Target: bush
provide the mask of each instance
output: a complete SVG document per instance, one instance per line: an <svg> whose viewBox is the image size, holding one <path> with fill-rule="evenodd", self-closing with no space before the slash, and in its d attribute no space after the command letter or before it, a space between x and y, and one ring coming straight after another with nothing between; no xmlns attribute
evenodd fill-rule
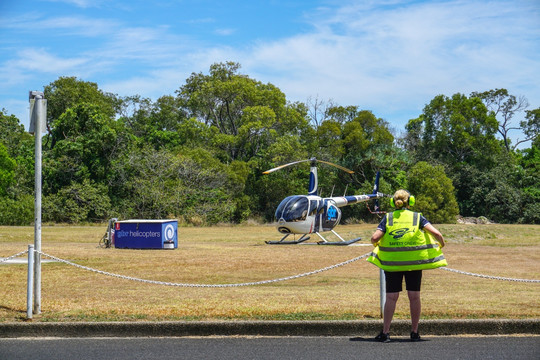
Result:
<svg viewBox="0 0 540 360"><path fill-rule="evenodd" d="M74 183L67 187L62 188L58 193L47 196L43 199L43 208L42 213L44 221L74 223L85 221L95 222L106 220L109 214L111 206L106 187L102 185L96 185L86 179L82 184Z"/></svg>
<svg viewBox="0 0 540 360"><path fill-rule="evenodd" d="M7 225L22 226L31 225L34 220L34 198L31 194L20 195L17 199L6 197L0 198L0 225Z"/></svg>
<svg viewBox="0 0 540 360"><path fill-rule="evenodd" d="M409 172L409 190L416 198L416 204L414 210L423 213L427 219L434 223L455 223L456 217L459 213L458 205L454 193L454 187L451 180L447 177L442 166L433 166L425 162L419 162L413 166Z"/></svg>

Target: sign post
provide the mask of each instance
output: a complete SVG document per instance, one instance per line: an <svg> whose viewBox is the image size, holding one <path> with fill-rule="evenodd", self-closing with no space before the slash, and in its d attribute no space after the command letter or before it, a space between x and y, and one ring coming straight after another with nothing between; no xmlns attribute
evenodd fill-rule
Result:
<svg viewBox="0 0 540 360"><path fill-rule="evenodd" d="M35 140L35 209L34 232L34 246L35 250L34 267L34 299L33 310L34 314L41 314L41 258L40 254L41 250L41 208L42 186L42 133L44 133L46 128L46 101L43 92L35 91L29 91L30 113L30 125L29 132L34 134Z"/></svg>

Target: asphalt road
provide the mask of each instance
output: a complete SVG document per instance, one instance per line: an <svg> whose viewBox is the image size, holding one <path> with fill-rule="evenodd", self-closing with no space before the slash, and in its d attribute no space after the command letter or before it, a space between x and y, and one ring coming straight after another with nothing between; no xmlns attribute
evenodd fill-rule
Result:
<svg viewBox="0 0 540 360"><path fill-rule="evenodd" d="M311 360L350 359L390 360L395 359L427 359L431 358L439 360L452 359L506 359L535 360L540 359L540 336L472 336L462 337L454 336L442 337L426 336L422 342L412 343L405 337L396 338L391 343L383 344L374 342L371 338L354 337L262 337L239 336L235 337L117 338L0 338L0 359L12 360L23 359L74 359L79 360L90 359L94 360L179 359L220 359L307 359Z"/></svg>

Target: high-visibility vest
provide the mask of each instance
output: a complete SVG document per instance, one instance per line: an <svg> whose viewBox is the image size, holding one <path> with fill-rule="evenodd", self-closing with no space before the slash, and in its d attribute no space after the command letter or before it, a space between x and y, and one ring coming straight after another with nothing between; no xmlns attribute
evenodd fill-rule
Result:
<svg viewBox="0 0 540 360"><path fill-rule="evenodd" d="M442 252L439 244L431 234L427 231L422 231L419 227L419 221L421 214L407 210L397 210L392 213L388 213L386 217L386 232L367 260L385 271L406 271L432 269L448 265Z"/></svg>

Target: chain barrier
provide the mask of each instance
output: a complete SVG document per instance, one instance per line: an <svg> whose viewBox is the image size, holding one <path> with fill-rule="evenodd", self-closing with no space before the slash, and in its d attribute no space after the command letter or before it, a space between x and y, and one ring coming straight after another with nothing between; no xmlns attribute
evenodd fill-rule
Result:
<svg viewBox="0 0 540 360"><path fill-rule="evenodd" d="M295 279L312 275L326 271L352 263L370 255L371 252L331 266L305 273L276 279L234 284L200 284L178 283L167 282L143 279L117 274L95 269L81 265L35 250L35 252L56 261L82 269L108 276L129 280L153 284L169 286L184 287L214 288L237 287L259 285ZM523 279L492 276L467 272L445 267L439 269L464 275L496 280L507 281L533 283L540 283L540 280L532 279ZM6 258L0 259L0 263L6 262L29 252L26 250Z"/></svg>
<svg viewBox="0 0 540 360"><path fill-rule="evenodd" d="M21 252L16 254L9 257L0 259L0 263L6 262L13 259L25 254L28 253L28 250L25 250Z"/></svg>
<svg viewBox="0 0 540 360"><path fill-rule="evenodd" d="M209 288L214 288L237 287L259 285L295 279L307 276L312 275L346 265L353 262L369 256L371 252L337 264L313 271L305 273L277 279L243 283L231 284L196 284L176 283L159 281L142 279L129 276L121 275L95 269L74 263L36 250L37 253L54 260L60 262L86 270L108 276L110 276L122 279L136 281L145 283L169 286L182 287Z"/></svg>
<svg viewBox="0 0 540 360"><path fill-rule="evenodd" d="M489 279L507 281L521 282L536 283L540 283L540 280L530 279L509 278L503 277L485 275L467 272L453 269L444 267L439 268L446 271L447 271L456 273L464 275L472 276Z"/></svg>

